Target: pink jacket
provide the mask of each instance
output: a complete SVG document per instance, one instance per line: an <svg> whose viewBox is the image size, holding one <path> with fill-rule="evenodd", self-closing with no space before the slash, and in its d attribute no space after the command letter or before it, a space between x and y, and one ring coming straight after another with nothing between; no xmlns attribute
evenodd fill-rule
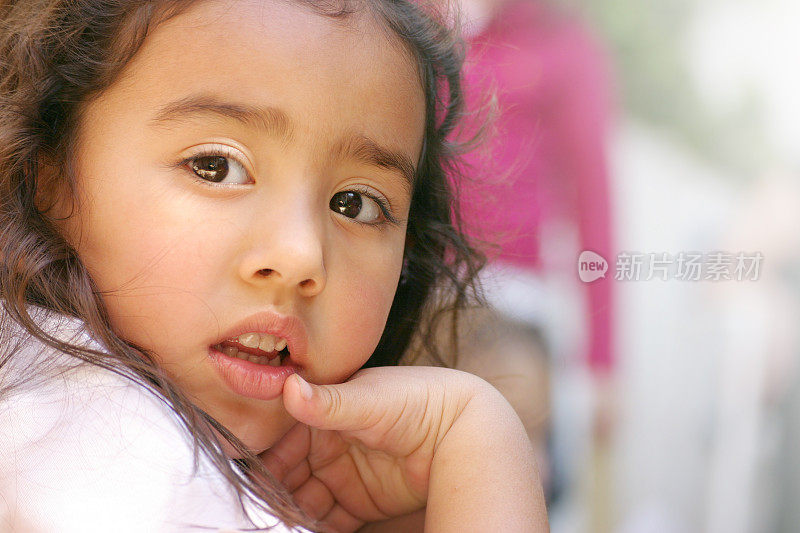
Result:
<svg viewBox="0 0 800 533"><path fill-rule="evenodd" d="M496 84L501 113L497 122L498 132L490 146L494 152L489 165L475 154L469 159L480 173L489 168L488 182L510 171L510 177L502 182L489 185L468 184L461 189L461 207L473 234L501 244L493 258L531 269L541 269L539 231L540 221L565 217L576 222L579 229L581 250L592 250L613 264L613 243L606 144L611 107L610 74L604 54L582 25L533 1L518 0L508 3L486 28L471 40L465 81L468 107L475 108L491 79ZM589 306L590 363L595 370L608 370L612 363L612 275L585 285ZM573 262L577 278L577 250Z"/></svg>

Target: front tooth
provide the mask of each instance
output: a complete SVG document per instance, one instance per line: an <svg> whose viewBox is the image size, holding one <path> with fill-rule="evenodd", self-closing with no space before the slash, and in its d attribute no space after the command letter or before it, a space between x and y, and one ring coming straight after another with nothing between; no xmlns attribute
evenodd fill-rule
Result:
<svg viewBox="0 0 800 533"><path fill-rule="evenodd" d="M281 338L276 343L274 349L278 351L282 350L287 347L287 342L286 340Z"/></svg>
<svg viewBox="0 0 800 533"><path fill-rule="evenodd" d="M222 352L226 355L230 357L235 357L237 356L239 352L238 348L231 346L226 346L222 348Z"/></svg>
<svg viewBox="0 0 800 533"><path fill-rule="evenodd" d="M261 338L258 347L262 350L266 352L272 352L275 348L275 339L272 335L264 334Z"/></svg>
<svg viewBox="0 0 800 533"><path fill-rule="evenodd" d="M249 355L248 359L250 360L248 361L255 363L259 363L259 356L253 355Z"/></svg>
<svg viewBox="0 0 800 533"><path fill-rule="evenodd" d="M247 333L242 335L238 338L240 343L245 346L253 348L258 348L260 335L257 333Z"/></svg>
<svg viewBox="0 0 800 533"><path fill-rule="evenodd" d="M281 361L280 357L275 357L268 361L270 366L274 366L276 367L281 366Z"/></svg>

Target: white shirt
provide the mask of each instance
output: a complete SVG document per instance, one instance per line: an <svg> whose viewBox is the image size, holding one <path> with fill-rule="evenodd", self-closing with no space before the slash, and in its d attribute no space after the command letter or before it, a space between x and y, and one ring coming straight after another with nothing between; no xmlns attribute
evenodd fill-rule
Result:
<svg viewBox="0 0 800 533"><path fill-rule="evenodd" d="M169 407L145 387L99 367L85 363L30 338L0 370L0 531L41 532L45 533L230 531L251 526L241 511L233 488L201 452L195 474L192 439ZM45 330L58 338L103 350L84 330L82 322L31 306ZM277 518L250 510L259 527L277 524ZM16 383L23 376L34 376L35 380L7 393L2 391L8 383ZM15 326L15 336L23 330L13 322L5 321L3 327ZM272 530L279 533L289 531L283 525Z"/></svg>

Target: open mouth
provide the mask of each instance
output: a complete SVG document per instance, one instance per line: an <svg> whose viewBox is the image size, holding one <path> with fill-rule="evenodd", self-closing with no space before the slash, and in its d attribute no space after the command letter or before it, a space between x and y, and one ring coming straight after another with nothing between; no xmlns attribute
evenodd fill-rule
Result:
<svg viewBox="0 0 800 533"><path fill-rule="evenodd" d="M252 315L216 338L209 340L208 353L209 363L230 391L242 396L260 400L273 400L281 396L286 379L292 374L301 371L308 352L308 340L304 324L299 318L291 315L282 315L269 309Z"/></svg>
<svg viewBox="0 0 800 533"><path fill-rule="evenodd" d="M259 347L246 346L237 340L227 340L210 347L228 356L249 361L256 364L274 366L281 366L290 355L288 345L278 350L274 349L268 351L264 350Z"/></svg>
<svg viewBox="0 0 800 533"><path fill-rule="evenodd" d="M293 361L287 344L283 343L270 346L268 342L263 345L268 349L261 349L260 340L264 340L263 335L257 344L253 335L257 336L260 334L248 334L243 337L225 340L209 346L209 359L212 366L232 392L247 397L262 400L273 400L281 395L285 381L291 374L297 372L300 367Z"/></svg>

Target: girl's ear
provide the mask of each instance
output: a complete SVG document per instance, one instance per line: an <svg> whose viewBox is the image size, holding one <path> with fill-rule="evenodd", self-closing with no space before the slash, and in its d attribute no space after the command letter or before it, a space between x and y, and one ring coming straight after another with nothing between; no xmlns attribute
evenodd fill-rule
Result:
<svg viewBox="0 0 800 533"><path fill-rule="evenodd" d="M34 195L34 204L36 208L40 213L45 214L53 207L54 200L53 195L48 189L48 185L54 184L53 176L53 167L47 162L43 156L40 156L37 161L37 165L36 178L33 184L35 188Z"/></svg>
<svg viewBox="0 0 800 533"><path fill-rule="evenodd" d="M74 197L62 171L59 167L47 158L39 158L37 165L37 172L34 187L34 206L44 219L50 222L54 228L68 243L74 243L73 237L76 232L77 217L73 217L75 209Z"/></svg>
<svg viewBox="0 0 800 533"><path fill-rule="evenodd" d="M58 220L66 217L68 212L66 209L70 196L62 184L62 177L59 168L48 157L40 156L37 162L37 167L36 178L34 184L35 189L34 194L34 204L37 210L43 215L49 218Z"/></svg>

